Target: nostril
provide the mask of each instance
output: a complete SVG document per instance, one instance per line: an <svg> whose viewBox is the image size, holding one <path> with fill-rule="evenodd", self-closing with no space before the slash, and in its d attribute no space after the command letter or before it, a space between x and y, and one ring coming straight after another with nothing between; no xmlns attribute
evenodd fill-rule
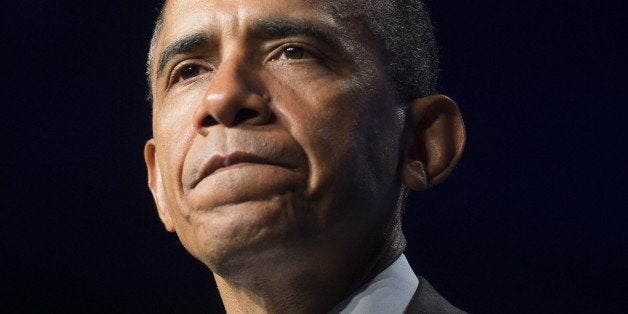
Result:
<svg viewBox="0 0 628 314"><path fill-rule="evenodd" d="M218 124L218 122L215 118L210 115L206 115L201 122L201 127L206 128L206 127L210 127Z"/></svg>
<svg viewBox="0 0 628 314"><path fill-rule="evenodd" d="M246 108L240 108L237 112L235 117L234 120L234 124L239 124L244 122L248 120L254 119L255 117L259 116L259 112L258 111Z"/></svg>

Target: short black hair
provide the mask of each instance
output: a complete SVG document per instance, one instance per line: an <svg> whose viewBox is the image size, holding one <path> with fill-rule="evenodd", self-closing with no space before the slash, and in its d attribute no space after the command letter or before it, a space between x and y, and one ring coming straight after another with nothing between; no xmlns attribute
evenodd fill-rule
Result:
<svg viewBox="0 0 628 314"><path fill-rule="evenodd" d="M420 0L341 0L334 3L341 12L360 12L364 17L365 25L379 43L382 48L381 52L383 56L387 72L391 80L396 84L397 92L402 101L406 101L436 93L438 73L438 52L432 23L425 4Z"/></svg>

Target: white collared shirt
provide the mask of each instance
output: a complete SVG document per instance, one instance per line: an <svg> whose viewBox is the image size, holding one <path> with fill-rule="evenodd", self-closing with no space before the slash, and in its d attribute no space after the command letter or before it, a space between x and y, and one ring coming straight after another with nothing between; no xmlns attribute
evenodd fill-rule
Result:
<svg viewBox="0 0 628 314"><path fill-rule="evenodd" d="M411 300L419 285L419 280L413 271L408 262L405 255L401 255L397 260L382 272L369 282L334 308L331 313L349 314L350 313L370 314L383 313L403 313Z"/></svg>

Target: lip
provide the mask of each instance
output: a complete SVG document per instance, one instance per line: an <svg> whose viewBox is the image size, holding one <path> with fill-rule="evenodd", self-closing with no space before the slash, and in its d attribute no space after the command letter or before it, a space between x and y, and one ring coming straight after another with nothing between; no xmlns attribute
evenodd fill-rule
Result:
<svg viewBox="0 0 628 314"><path fill-rule="evenodd" d="M255 154L243 152L234 152L227 155L214 155L198 170L198 175L191 184L191 188L195 188L203 179L213 174L222 169L227 167L234 168L240 164L257 164L278 165L263 157Z"/></svg>

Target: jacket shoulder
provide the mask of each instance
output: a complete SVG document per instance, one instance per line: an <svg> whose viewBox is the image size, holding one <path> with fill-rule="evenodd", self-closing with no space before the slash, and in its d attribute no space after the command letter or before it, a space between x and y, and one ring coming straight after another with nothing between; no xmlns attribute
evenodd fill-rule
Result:
<svg viewBox="0 0 628 314"><path fill-rule="evenodd" d="M419 285L409 304L404 313L408 314L439 313L454 314L467 313L457 308L450 303L437 292L425 278L419 277Z"/></svg>

